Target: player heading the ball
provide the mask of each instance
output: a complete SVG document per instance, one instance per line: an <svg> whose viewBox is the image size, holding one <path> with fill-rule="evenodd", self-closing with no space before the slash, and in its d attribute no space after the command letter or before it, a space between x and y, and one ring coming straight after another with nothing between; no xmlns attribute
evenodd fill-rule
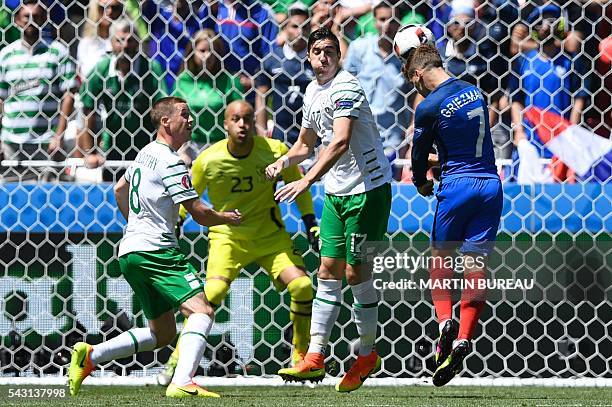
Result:
<svg viewBox="0 0 612 407"><path fill-rule="evenodd" d="M429 154L435 142L442 171L440 185L436 195L437 202L431 234L432 256L442 258L452 255L458 247L462 256L473 257L472 261L464 263L475 266L464 270L464 279L472 283L473 289L464 289L461 296L459 331L452 322L452 302L450 288L432 288L432 297L438 320L440 333L436 355L436 370L433 377L434 386L443 386L463 369L463 360L471 351L470 341L485 303L486 290L477 281L486 279L486 259L495 240L501 216L503 201L503 193L496 167L485 99L478 88L466 82L450 77L443 67L442 60L436 48L427 44L417 46L409 53L402 70L407 79L412 82L418 92L425 98L416 108L412 153L413 182L422 196L433 195L434 182L426 178ZM442 281L453 278L453 269L445 268L441 262L433 262L430 272L433 287L447 287Z"/></svg>

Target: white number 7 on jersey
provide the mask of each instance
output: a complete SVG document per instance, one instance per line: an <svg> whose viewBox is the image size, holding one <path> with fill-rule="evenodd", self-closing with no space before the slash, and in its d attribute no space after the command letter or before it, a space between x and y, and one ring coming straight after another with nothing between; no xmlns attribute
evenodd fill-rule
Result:
<svg viewBox="0 0 612 407"><path fill-rule="evenodd" d="M482 149L483 141L485 134L485 122L484 111L483 106L476 108L467 112L467 116L470 121L472 119L478 116L479 120L479 133L476 144L476 148L475 157L482 157Z"/></svg>

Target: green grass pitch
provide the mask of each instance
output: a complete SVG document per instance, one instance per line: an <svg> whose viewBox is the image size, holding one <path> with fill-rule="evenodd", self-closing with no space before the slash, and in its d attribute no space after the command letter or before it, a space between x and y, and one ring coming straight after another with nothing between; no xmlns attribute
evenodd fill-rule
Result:
<svg viewBox="0 0 612 407"><path fill-rule="evenodd" d="M149 407L170 406L274 406L291 407L314 406L318 407L337 406L368 407L403 406L420 406L424 407L443 406L453 407L504 406L537 406L546 407L569 406L612 407L612 388L555 388L533 387L458 387L452 386L441 388L409 386L401 387L365 387L350 394L339 394L330 386L321 386L314 389L303 387L221 387L209 389L223 394L221 399L205 399L175 400L164 397L162 388L153 386L131 386L127 387L109 386L90 386L84 385L78 398L49 399L41 400L26 399L18 400L7 398L9 386L0 386L0 406L18 405L25 406L145 406Z"/></svg>

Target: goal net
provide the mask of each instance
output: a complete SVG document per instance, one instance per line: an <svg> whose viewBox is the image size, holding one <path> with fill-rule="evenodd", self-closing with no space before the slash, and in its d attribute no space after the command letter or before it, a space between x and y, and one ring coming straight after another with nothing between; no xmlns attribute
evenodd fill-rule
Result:
<svg viewBox="0 0 612 407"><path fill-rule="evenodd" d="M96 344L135 326L147 326L141 307L120 272L116 255L124 224L107 177L119 174L140 147L130 127L134 116L143 123L150 108L118 107L121 98L109 86L94 94L86 85L98 68L79 49L94 51L93 41L103 41L100 61L111 48L109 40L99 38L104 18L131 21L144 55L143 64L161 55L168 65L161 66L165 90L170 93L179 74L173 53L183 52L194 31L174 39L182 45L171 51L150 45L160 38L160 20L168 36L176 35L168 16L175 12L170 1L118 1L116 10L100 7L97 1L72 0L63 2L38 2L51 4L41 37L59 40L66 48L66 65L80 86L61 149L64 157L10 156L5 148L0 170L0 288L0 379L52 380L65 373L72 345L80 340ZM512 143L509 69L532 40L527 35L517 42L511 35L522 20L529 29L528 16L514 14L499 1L475 1L475 10L452 9L450 2L390 2L403 23L427 24L442 41L450 39L449 26L465 24L466 35L473 35L472 53L445 43L439 46L462 52L465 68L488 93L498 163L504 179L504 209L498 240L489 268L490 279L507 281L506 286L492 288L461 377L488 384L495 378L508 385L523 380L555 379L554 383L611 384L612 372L612 269L610 201L612 186L593 171L576 174L571 167L561 175L550 156L538 156L532 162L542 171L527 183L518 183L516 151ZM270 377L289 362L291 336L288 292L277 294L266 272L256 264L246 267L235 280L223 305L219 309L198 374L210 377ZM434 374L433 358L438 329L429 289L388 284L380 289L379 336L376 347L384 362L376 384L417 383ZM566 53L580 58L586 68L582 71L558 73L562 79L575 75L587 101L578 121L599 148L610 143L610 50L600 46L609 35L611 6L588 0L564 9L568 29ZM385 146L396 170L387 240L376 244L374 252L390 260L407 253L416 257L425 254L436 202L420 197L410 182L406 151L410 137ZM352 295L345 285L343 305L328 347L327 371L330 377L343 375L354 359L358 337L351 315ZM131 377L146 383L161 371L173 348L169 347L104 364L94 374L102 380ZM234 71L235 80L228 88L218 75L212 85L225 95L238 90L247 101L256 99L255 75L269 75L269 98L275 91L272 73L250 72L249 63L261 64L268 55L252 52L247 59L236 56L242 71ZM195 267L205 275L208 243L205 230L188 218L181 232L180 245ZM307 243L297 207L282 205L283 220L314 281L319 257ZM86 128L92 109L94 113L89 134L109 161L99 169L86 168L77 151L76 136ZM208 104L194 114L214 124L203 131L204 138L191 144L188 156L206 147L222 129L221 111ZM351 52L358 38L376 34L373 13L339 24ZM21 35L14 22L16 6L7 1L0 10L1 49L11 46ZM392 112L403 134L408 133L415 91L398 86L405 110ZM382 282L427 281L427 268L376 275ZM272 25L289 12L289 2L279 1L264 6ZM321 215L324 193L321 184L312 188L317 218ZM19 178L28 168L38 177L44 172L51 173L51 183ZM132 99L154 97L146 90L149 72L137 77L142 87ZM233 19L207 11L214 31L219 32L224 21ZM120 147L112 133L133 135L128 147ZM267 35L260 20L257 37L244 40L253 46ZM589 145L575 147L570 156L589 149L591 158L599 154ZM277 114L270 99L266 108L272 127ZM290 88L280 96L286 105L299 87ZM310 0L307 5L314 18L323 6ZM6 65L1 66L0 90L7 88ZM44 107L47 100L31 115L51 119ZM605 151L591 167L611 162ZM332 9L351 7L351 2L339 1ZM10 111L5 100L3 131ZM24 103L14 108L21 112L33 104ZM245 2L250 9L265 4ZM571 106L559 114L569 118ZM517 280L528 285L516 289ZM484 62L485 70L474 72Z"/></svg>

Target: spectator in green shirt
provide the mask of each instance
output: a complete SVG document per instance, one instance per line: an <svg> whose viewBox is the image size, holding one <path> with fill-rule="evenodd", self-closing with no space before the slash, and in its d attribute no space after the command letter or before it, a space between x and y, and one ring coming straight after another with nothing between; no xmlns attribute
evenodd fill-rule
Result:
<svg viewBox="0 0 612 407"><path fill-rule="evenodd" d="M197 32L192 40L187 46L185 54L187 58L183 69L177 79L174 95L185 99L194 115L194 127L192 131L192 142L181 155L184 160L191 162L190 158L195 158L203 148L224 138L225 134L223 126L225 108L231 101L243 99L243 89L238 76L232 76L222 68L221 57L225 52L223 42L219 36L211 29L204 29Z"/></svg>
<svg viewBox="0 0 612 407"><path fill-rule="evenodd" d="M149 116L150 109L155 102L166 94L162 68L156 61L148 60L141 52L141 42L131 21L124 19L113 21L111 28L111 36L112 54L102 58L81 86L80 92L86 124L78 139L80 153L85 154L86 164L94 168L102 165L105 160L133 160L140 149L150 142L154 131ZM102 137L98 138L94 132L96 115L102 112L103 126ZM111 180L116 177L105 171L104 180ZM97 147L106 153L104 158Z"/></svg>

